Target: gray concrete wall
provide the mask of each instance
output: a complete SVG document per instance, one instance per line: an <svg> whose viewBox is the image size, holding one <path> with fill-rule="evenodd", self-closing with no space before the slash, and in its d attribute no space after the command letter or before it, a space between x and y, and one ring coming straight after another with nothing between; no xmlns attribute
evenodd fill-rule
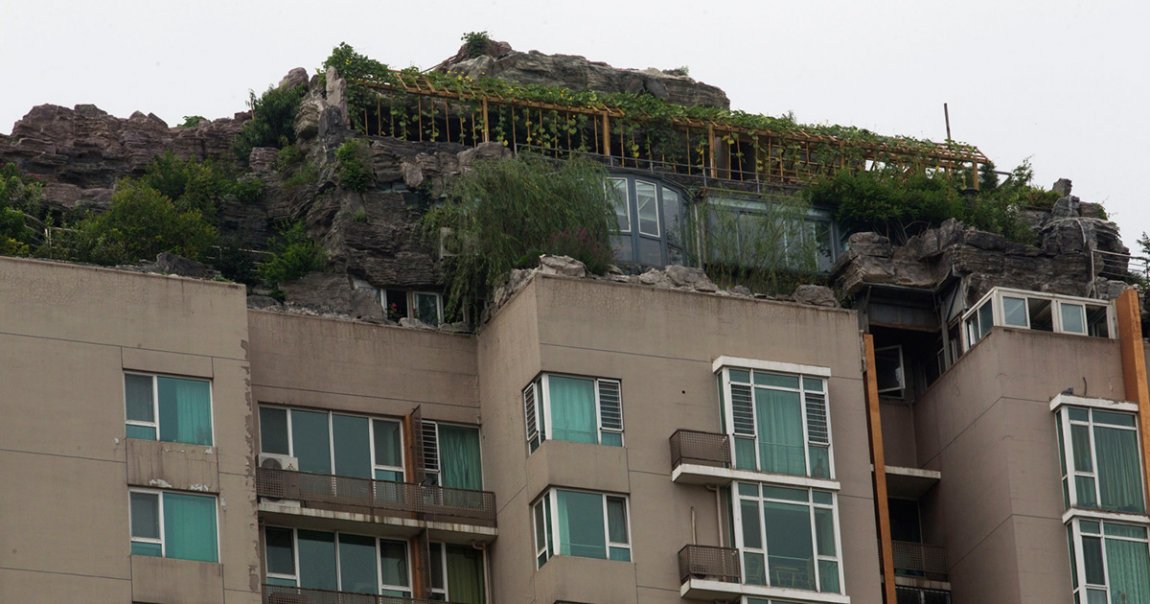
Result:
<svg viewBox="0 0 1150 604"><path fill-rule="evenodd" d="M941 539L947 550L955 604L982 602L1023 603L1029 604L1071 602L1072 596L1065 528L1060 520L1063 509L1054 420L1048 401L1068 387L1081 396L1121 399L1123 389L1118 341L1033 331L996 328L937 381L914 408L918 460L926 467L941 471L942 479L932 495L933 523L926 531L933 539Z"/></svg>
<svg viewBox="0 0 1150 604"><path fill-rule="evenodd" d="M12 488L0 489L0 527L5 546L0 549L0 601L129 601L139 588L133 582L136 559L130 555L128 487L162 481L175 486L198 484L218 495L221 564L206 565L221 578L203 602L258 602L258 555L251 459L245 296L242 286L0 257L0 383L5 384L0 435L0 474ZM211 378L215 443L179 462L167 446L125 440L124 370ZM199 586L205 564L165 559L165 579L171 590Z"/></svg>
<svg viewBox="0 0 1150 604"><path fill-rule="evenodd" d="M881 601L857 319L852 312L663 290L602 282L539 276L496 315L479 336L480 395L487 439L501 444L487 456L503 476L495 484L501 510L493 560L498 601L551 603L558 595L574 601L621 601L662 602L678 600L679 582L676 552L692 541L691 518L694 512L699 544L720 544L715 494L703 488L672 483L668 438L679 428L721 432L719 402L711 361L721 355L830 367L829 393L837 478L843 483L839 496L846 592L859 604ZM547 485L629 493L634 563L554 560L535 572L530 505ZM626 449L548 442L528 457L520 392L540 370L621 379ZM600 599L603 581L617 582L614 599ZM621 569L633 569L634 579Z"/></svg>

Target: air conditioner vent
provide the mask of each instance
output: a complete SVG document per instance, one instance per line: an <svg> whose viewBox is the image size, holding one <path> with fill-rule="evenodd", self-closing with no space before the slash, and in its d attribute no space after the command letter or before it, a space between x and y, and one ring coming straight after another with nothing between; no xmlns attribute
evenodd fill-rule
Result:
<svg viewBox="0 0 1150 604"><path fill-rule="evenodd" d="M298 458L288 455L268 453L261 453L259 456L259 467L266 469L281 470L298 471L299 467Z"/></svg>

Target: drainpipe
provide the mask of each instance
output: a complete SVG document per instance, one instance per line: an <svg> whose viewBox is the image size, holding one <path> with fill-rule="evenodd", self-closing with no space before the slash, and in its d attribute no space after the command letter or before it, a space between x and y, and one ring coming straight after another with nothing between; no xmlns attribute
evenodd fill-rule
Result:
<svg viewBox="0 0 1150 604"><path fill-rule="evenodd" d="M705 489L715 492L716 510L716 517L719 547L726 547L724 540L725 531L723 530L722 517L721 491L717 485L705 485Z"/></svg>

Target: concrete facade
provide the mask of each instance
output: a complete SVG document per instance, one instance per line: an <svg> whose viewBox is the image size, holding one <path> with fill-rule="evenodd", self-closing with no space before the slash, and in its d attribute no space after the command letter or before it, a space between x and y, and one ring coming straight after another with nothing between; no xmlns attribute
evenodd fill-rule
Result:
<svg viewBox="0 0 1150 604"><path fill-rule="evenodd" d="M868 429L865 366L856 311L536 274L473 336L247 309L243 286L0 257L0 408L0 473L11 487L0 491L0 601L213 602L307 601L305 590L290 600L268 588L266 528L280 527L406 542L411 598L431 599L431 542L480 551L486 602L552 604L560 602L642 604L698 600L711 601L880 604L884 600L879 538ZM945 548L947 580L898 579L947 591L957 604L1073 602L1051 398L1070 387L1083 396L1120 400L1126 395L1118 340L995 328L911 404L883 400L881 424L887 466L938 477L919 490L923 542ZM705 467L686 479L676 478L669 439L678 430L725 432L716 358L816 369L825 376L833 459L832 479L785 478ZM678 554L687 545L733 548L732 479L833 492L842 594L763 588L701 577L698 589L682 576ZM308 493L295 478L275 485L299 496L271 495L261 460L260 406L395 420L402 425L406 495L383 495L379 483L328 480ZM526 437L523 389L542 374L607 378L620 382L624 447L548 439L531 452ZM557 487L626 498L630 562L560 554L537 564L533 504ZM125 437L125 371L210 379L214 443L209 447ZM219 562L131 555L129 489L213 495L217 503ZM430 422L479 427L485 508L428 482L422 427Z"/></svg>

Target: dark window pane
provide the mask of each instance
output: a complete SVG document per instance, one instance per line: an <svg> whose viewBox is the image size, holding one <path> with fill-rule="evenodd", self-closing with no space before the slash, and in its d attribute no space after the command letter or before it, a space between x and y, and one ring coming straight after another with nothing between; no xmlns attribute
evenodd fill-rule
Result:
<svg viewBox="0 0 1150 604"><path fill-rule="evenodd" d="M261 452L288 455L290 455L287 424L287 410L279 408L260 407L260 432Z"/></svg>
<svg viewBox="0 0 1150 604"><path fill-rule="evenodd" d="M336 563L336 554L335 537L333 533L303 530L298 530L299 559L300 563L299 576L301 587L316 589L338 590L338 579Z"/></svg>
<svg viewBox="0 0 1150 604"><path fill-rule="evenodd" d="M399 422L388 420L373 420L375 456L375 464L385 466L402 467L402 442Z"/></svg>
<svg viewBox="0 0 1150 604"><path fill-rule="evenodd" d="M369 429L369 420L365 417L361 417L332 414L332 433L333 439L336 475L364 478L371 478L372 470Z"/></svg>
<svg viewBox="0 0 1150 604"><path fill-rule="evenodd" d="M292 410L292 433L295 455L299 460L300 470L304 472L327 474L331 474L331 456L328 413L297 410Z"/></svg>
<svg viewBox="0 0 1150 604"><path fill-rule="evenodd" d="M557 491L559 514L559 536L562 554L605 559L607 555L605 539L603 499L599 494L568 491Z"/></svg>
<svg viewBox="0 0 1150 604"><path fill-rule="evenodd" d="M354 535L340 534L339 539L340 591L358 593L376 593L378 589L378 580L376 572L376 551L374 538Z"/></svg>
<svg viewBox="0 0 1150 604"><path fill-rule="evenodd" d="M155 538L160 538L159 523L158 494L132 492L130 496L131 514L131 533L132 537Z"/></svg>
<svg viewBox="0 0 1150 604"><path fill-rule="evenodd" d="M295 575L295 568L293 538L292 530L280 528L266 528L265 533L267 572L272 573L290 575Z"/></svg>
<svg viewBox="0 0 1150 604"><path fill-rule="evenodd" d="M152 377L125 373L126 415L128 420L143 421L154 421Z"/></svg>
<svg viewBox="0 0 1150 604"><path fill-rule="evenodd" d="M407 548L405 542L380 540L381 574L383 585L405 588L409 586L409 579L407 559Z"/></svg>
<svg viewBox="0 0 1150 604"><path fill-rule="evenodd" d="M768 567L771 585L804 589L814 589L814 557L809 510L808 506L773 502L764 502L764 512L768 557Z"/></svg>

